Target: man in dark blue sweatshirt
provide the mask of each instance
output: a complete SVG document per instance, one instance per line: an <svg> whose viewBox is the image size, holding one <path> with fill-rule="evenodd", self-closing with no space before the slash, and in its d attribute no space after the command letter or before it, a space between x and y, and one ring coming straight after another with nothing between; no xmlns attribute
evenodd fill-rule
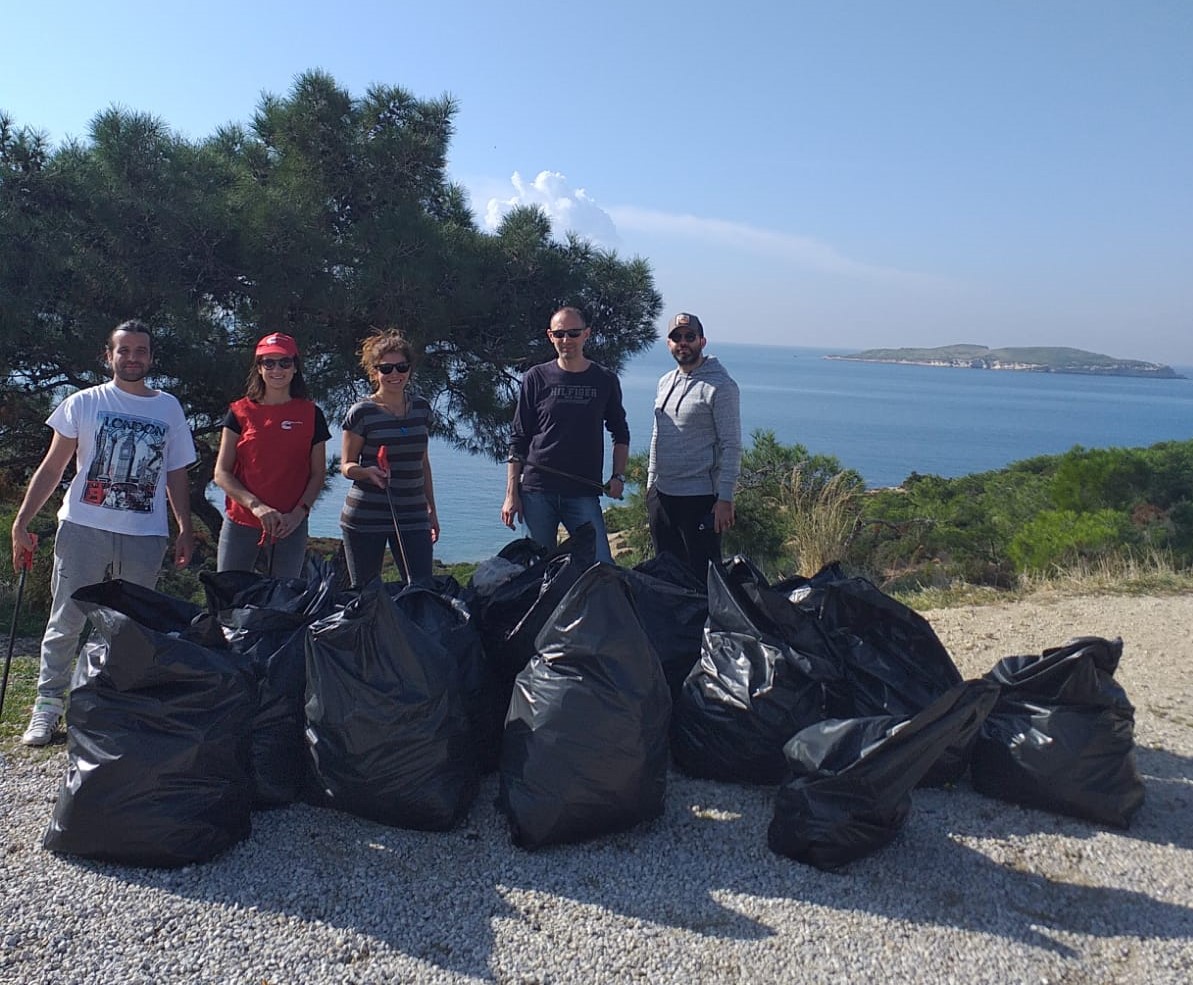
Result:
<svg viewBox="0 0 1193 985"><path fill-rule="evenodd" d="M716 358L702 354L707 341L700 318L686 312L675 315L668 325L668 348L678 366L660 379L656 395L647 482L647 507L654 552L669 551L684 560L702 581L707 577L709 561L721 561L720 535L734 524L734 494L741 463L740 399L738 386Z"/></svg>
<svg viewBox="0 0 1193 985"><path fill-rule="evenodd" d="M543 546L554 547L561 522L570 534L587 521L597 529L597 559L613 564L599 499L603 488L615 499L622 495L630 439L618 376L584 356L583 348L591 332L581 311L567 306L553 314L547 333L558 355L555 360L532 367L523 377L513 427L502 521L513 530L516 520L524 521L532 538ZM603 427L613 436L612 473L606 484L603 479Z"/></svg>

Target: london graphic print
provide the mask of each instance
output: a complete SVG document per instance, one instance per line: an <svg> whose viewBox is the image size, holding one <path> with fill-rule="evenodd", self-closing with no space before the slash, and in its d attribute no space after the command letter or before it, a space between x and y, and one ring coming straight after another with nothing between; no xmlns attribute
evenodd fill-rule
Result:
<svg viewBox="0 0 1193 985"><path fill-rule="evenodd" d="M82 493L82 501L93 506L128 512L151 513L154 505L155 492L162 475L168 428L163 422L112 412L100 412L94 451Z"/></svg>

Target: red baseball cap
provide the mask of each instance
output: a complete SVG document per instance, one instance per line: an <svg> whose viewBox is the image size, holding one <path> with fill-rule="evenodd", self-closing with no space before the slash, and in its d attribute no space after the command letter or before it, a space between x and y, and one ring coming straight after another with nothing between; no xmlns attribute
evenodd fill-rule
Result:
<svg viewBox="0 0 1193 985"><path fill-rule="evenodd" d="M258 341L254 356L275 355L295 357L299 354L297 344L291 336L280 333L271 333Z"/></svg>

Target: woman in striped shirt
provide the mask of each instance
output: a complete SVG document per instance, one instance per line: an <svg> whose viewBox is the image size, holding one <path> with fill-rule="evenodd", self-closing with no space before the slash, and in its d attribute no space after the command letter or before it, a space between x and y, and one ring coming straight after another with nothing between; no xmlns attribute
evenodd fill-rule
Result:
<svg viewBox="0 0 1193 985"><path fill-rule="evenodd" d="M432 546L438 539L439 531L428 452L428 429L431 411L428 401L407 389L413 367L413 349L404 336L394 329L371 334L361 345L360 361L374 388L369 397L353 405L344 418L341 473L352 482L340 519L346 560L353 587L360 587L380 575L386 543L407 583L431 579ZM382 447L386 451L387 469L378 461Z"/></svg>

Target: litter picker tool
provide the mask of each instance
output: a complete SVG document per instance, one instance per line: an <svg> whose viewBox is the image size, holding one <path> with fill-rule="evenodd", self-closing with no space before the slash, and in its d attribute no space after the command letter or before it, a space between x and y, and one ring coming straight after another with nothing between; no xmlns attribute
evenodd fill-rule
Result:
<svg viewBox="0 0 1193 985"><path fill-rule="evenodd" d="M387 449L386 445L381 445L378 450L377 459L378 465L386 474L385 492L394 527L395 535L397 539L405 580L408 586L412 581L412 576L392 498L392 494L389 482L389 467Z"/></svg>
<svg viewBox="0 0 1193 985"><path fill-rule="evenodd" d="M527 464L538 470L570 480L601 491L607 495L611 495L608 483L603 484L597 481L585 478L577 475L540 464L536 462Z"/></svg>
<svg viewBox="0 0 1193 985"><path fill-rule="evenodd" d="M271 535L267 534L263 527L262 532L257 544L258 548L266 545L268 539L267 564L267 577L272 578L273 574L274 558L276 543L276 538Z"/></svg>
<svg viewBox="0 0 1193 985"><path fill-rule="evenodd" d="M15 645L16 630L28 572L32 568L33 556L33 551L25 551L19 561L19 575L17 592L14 604L7 654L4 665L2 680L0 684L0 718L3 714L3 707Z"/></svg>

